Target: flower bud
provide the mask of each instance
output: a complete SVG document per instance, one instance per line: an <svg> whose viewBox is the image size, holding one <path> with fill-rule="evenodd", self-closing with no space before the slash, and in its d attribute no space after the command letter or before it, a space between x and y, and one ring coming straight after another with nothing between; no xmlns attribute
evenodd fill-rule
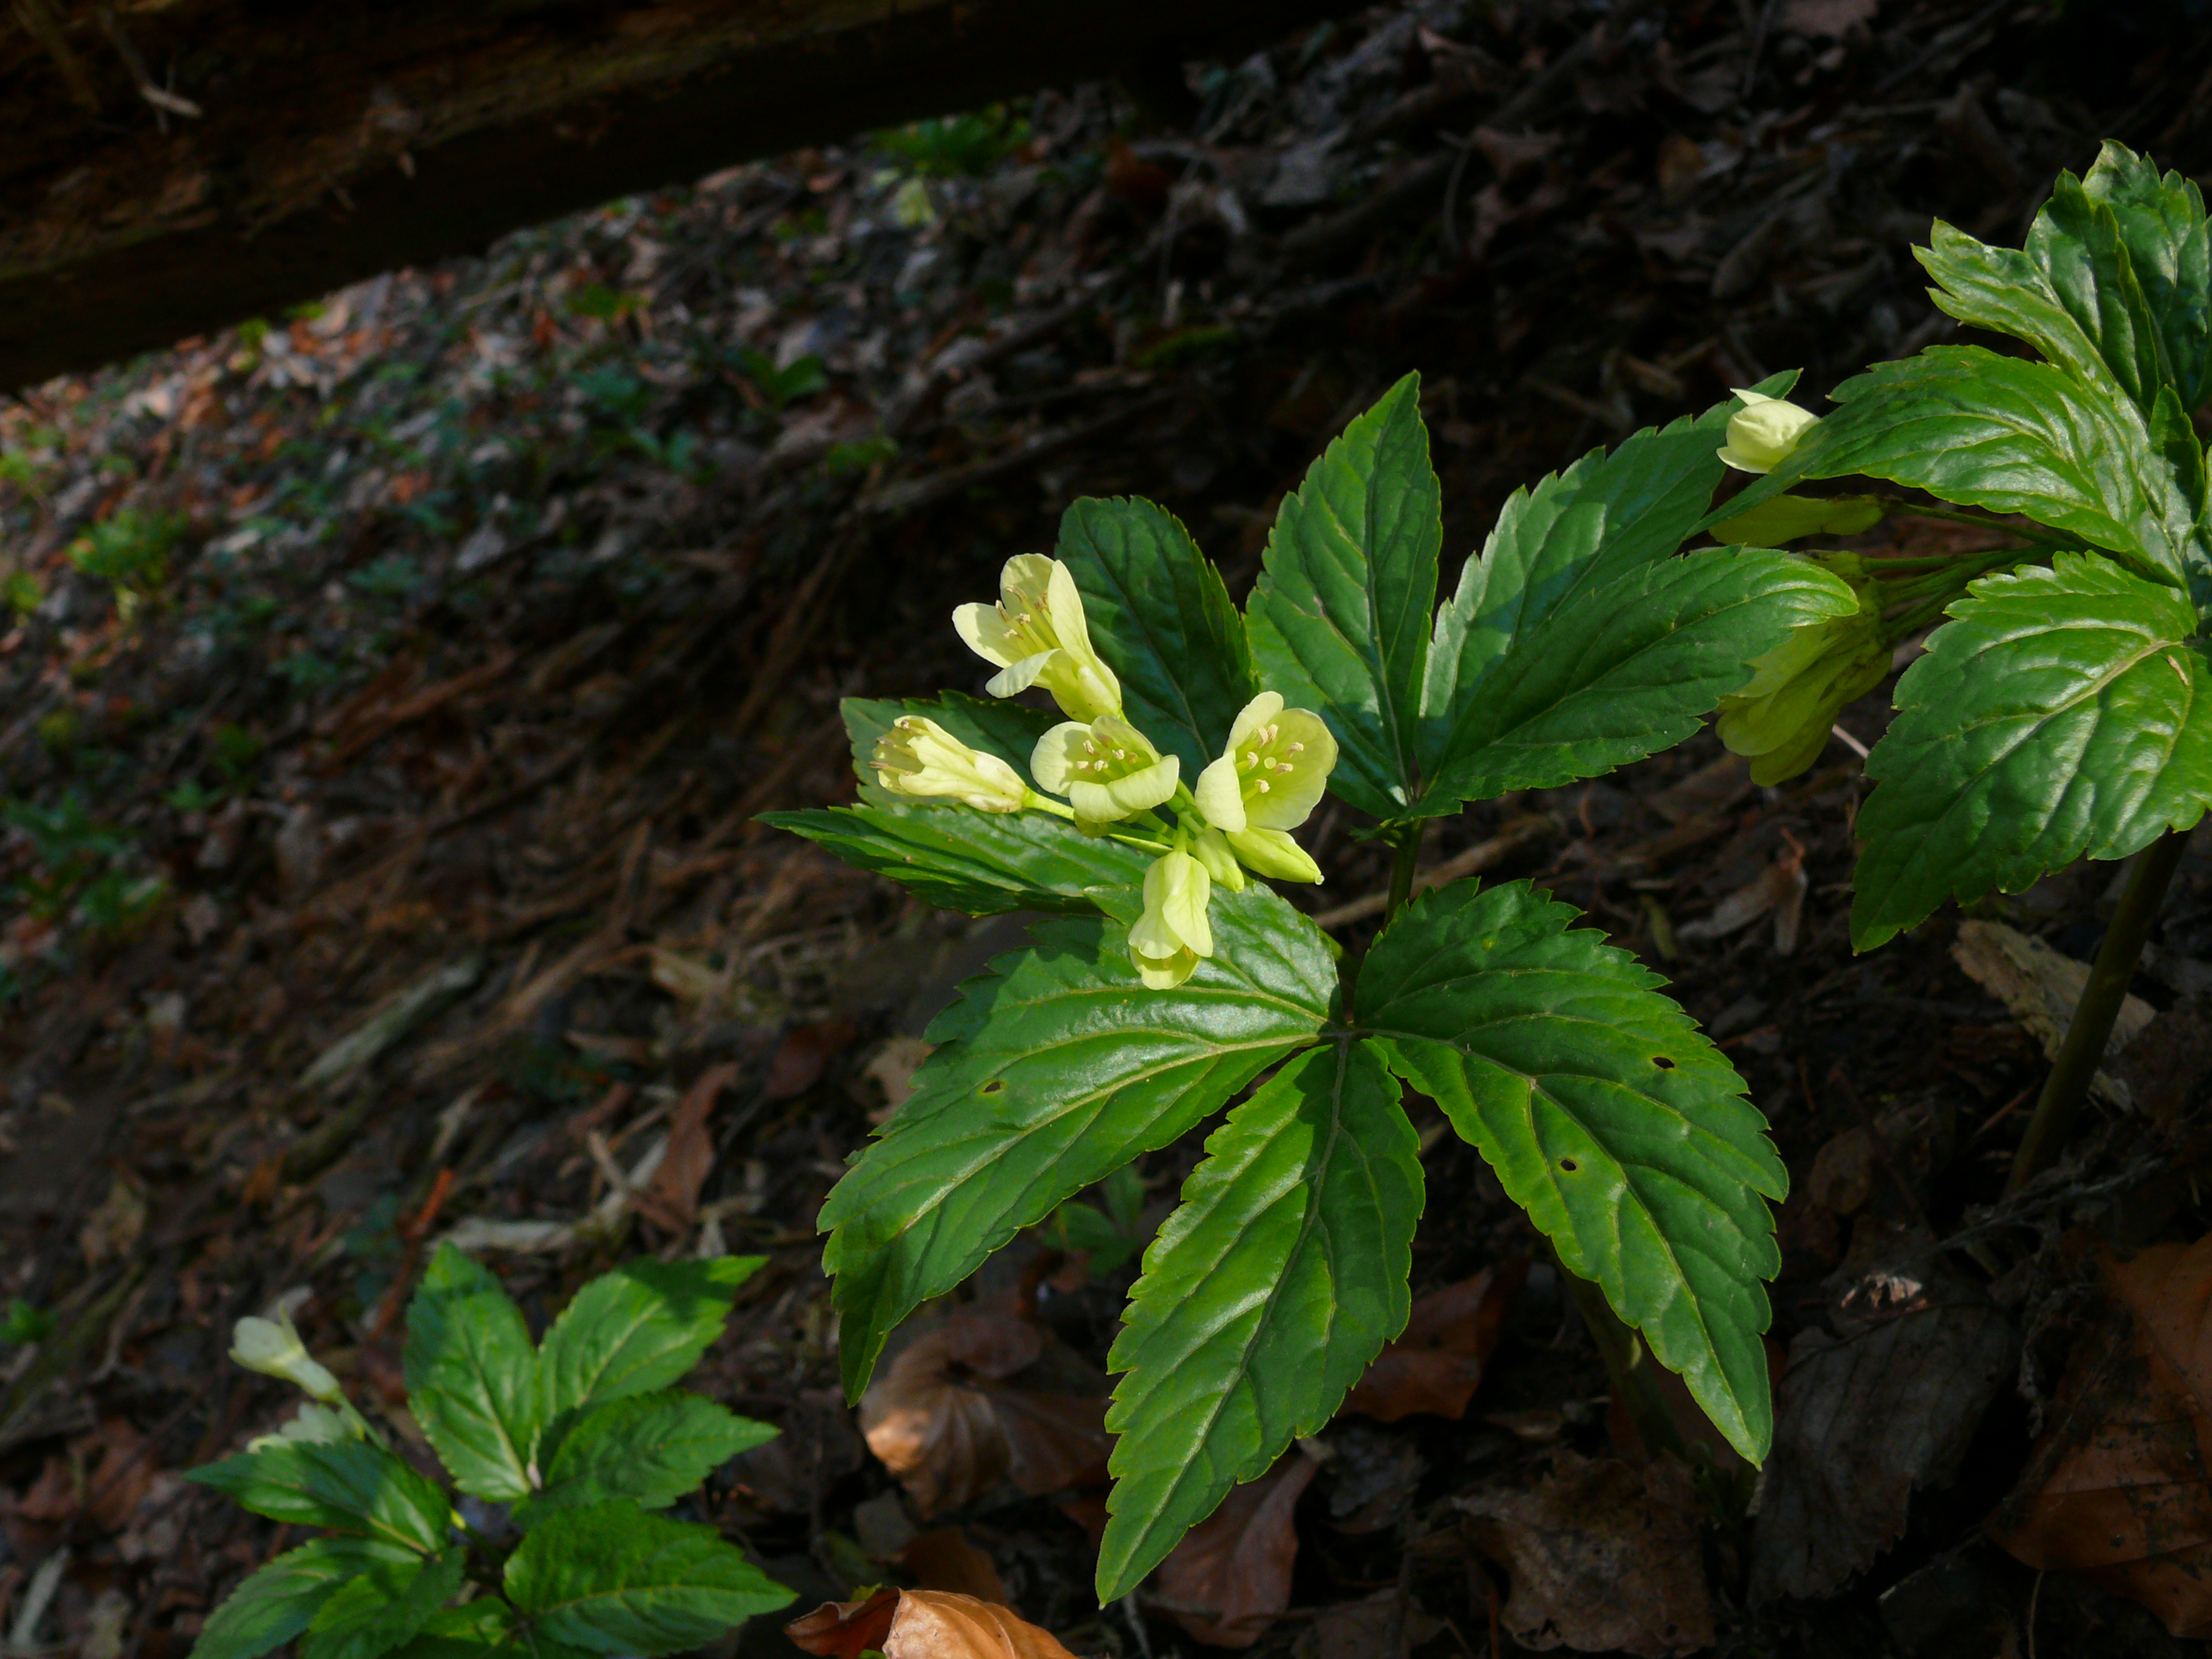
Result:
<svg viewBox="0 0 2212 1659"><path fill-rule="evenodd" d="M1213 953L1207 914L1211 883L1204 864L1187 852L1170 849L1148 868L1143 884L1144 908L1140 919L1131 927L1127 939L1131 959L1146 988L1164 989L1179 986L1194 972L1198 961Z"/></svg>
<svg viewBox="0 0 2212 1659"><path fill-rule="evenodd" d="M1868 496L1810 498L1785 494L1768 499L1740 515L1711 526L1713 540L1723 544L1775 549L1814 535L1851 536L1867 531L1884 518L1885 506L1881 498Z"/></svg>
<svg viewBox="0 0 2212 1659"><path fill-rule="evenodd" d="M1252 830L1285 831L1302 824L1320 800L1338 753L1336 742L1318 716L1303 709L1285 709L1281 695L1268 690L1254 698L1235 719L1223 755L1203 769L1193 790L1196 805L1208 823L1232 836Z"/></svg>
<svg viewBox="0 0 2212 1659"><path fill-rule="evenodd" d="M333 1443L363 1437L362 1429L356 1426L361 1419L348 1408L336 1409L313 1402L301 1405L295 1417L275 1434L259 1437L248 1443L248 1451L285 1443Z"/></svg>
<svg viewBox="0 0 2212 1659"><path fill-rule="evenodd" d="M1231 846L1230 838L1222 831L1209 827L1203 830L1192 840L1191 853L1204 866L1212 882L1234 891L1243 891L1247 884L1243 867Z"/></svg>
<svg viewBox="0 0 2212 1659"><path fill-rule="evenodd" d="M902 716L878 741L871 763L884 787L895 793L913 798L951 798L983 812L1008 813L1022 811L1030 793L1016 769L1000 757L971 749L933 721L918 715Z"/></svg>
<svg viewBox="0 0 2212 1659"><path fill-rule="evenodd" d="M1070 799L1079 828L1094 835L1108 825L1165 804L1176 793L1180 762L1175 756L1162 757L1148 739L1125 719L1109 714L1087 724L1072 721L1050 728L1038 742L1031 756L1031 769L1042 789Z"/></svg>
<svg viewBox="0 0 2212 1659"><path fill-rule="evenodd" d="M1816 761L1843 707L1879 685L1890 668L1890 651L1883 638L1879 611L1869 604L1870 583L1856 580L1864 566L1847 553L1822 561L1860 591L1862 609L1848 616L1797 627L1778 647L1753 662L1753 679L1741 690L1721 699L1717 732L1728 750L1751 758L1750 776L1759 786L1778 783L1808 769Z"/></svg>
<svg viewBox="0 0 2212 1659"><path fill-rule="evenodd" d="M235 1322L230 1358L249 1370L292 1382L314 1400L332 1406L343 1400L343 1391L332 1374L308 1354L289 1316L281 1316L275 1320L248 1316Z"/></svg>
<svg viewBox="0 0 2212 1659"><path fill-rule="evenodd" d="M1035 684L1050 694L1070 720L1085 722L1122 712L1119 680L1091 647L1079 591L1064 563L1041 555L1021 555L1009 560L1002 571L1000 602L995 605L974 602L957 608L953 619L957 631L973 651L1002 669L986 684L991 695L1007 698Z"/></svg>
<svg viewBox="0 0 2212 1659"><path fill-rule="evenodd" d="M1756 475L1770 472L1795 450L1807 431L1818 423L1820 417L1786 400L1738 388L1734 392L1746 405L1730 416L1727 428L1727 444L1717 452L1728 466Z"/></svg>

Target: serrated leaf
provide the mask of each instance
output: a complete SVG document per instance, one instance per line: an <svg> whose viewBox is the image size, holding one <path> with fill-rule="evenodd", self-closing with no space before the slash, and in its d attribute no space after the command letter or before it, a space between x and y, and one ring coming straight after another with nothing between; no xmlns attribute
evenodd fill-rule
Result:
<svg viewBox="0 0 2212 1659"><path fill-rule="evenodd" d="M871 763L877 742L898 718L911 714L930 719L969 746L1005 759L1030 781L1030 759L1037 740L1056 722L1054 715L1006 700L981 699L951 691L939 699L880 700L850 697L841 700L840 708L853 752L860 796L867 804L884 807L910 806L914 804L880 787Z"/></svg>
<svg viewBox="0 0 2212 1659"><path fill-rule="evenodd" d="M1456 591L1437 614L1424 697L1422 765L1431 777L1444 757L1447 738L1501 656L1578 592L1616 578L1629 568L1674 553L1698 520L1725 470L1717 454L1738 400L1732 398L1700 416L1636 433L1613 451L1594 450L1566 469L1510 496L1479 554L1465 562ZM1774 376L1753 389L1771 396L1785 395L1797 379L1794 372Z"/></svg>
<svg viewBox="0 0 2212 1659"><path fill-rule="evenodd" d="M2057 367L2000 356L1977 347L1937 346L1911 359L1882 364L1836 388L1838 409L1812 428L1789 458L1709 517L1745 512L1803 478L1864 475L1922 489L1944 501L2019 514L2116 555L2143 575L2174 585L2204 584L2205 555L2193 505L2139 410L2124 400L2093 395Z"/></svg>
<svg viewBox="0 0 2212 1659"><path fill-rule="evenodd" d="M991 815L958 805L933 806L904 804L763 813L758 821L805 836L851 864L898 882L933 904L973 915L1030 911L1096 915L1095 890L1136 887L1157 853L1105 837L1088 838L1054 815L1038 811Z"/></svg>
<svg viewBox="0 0 2212 1659"><path fill-rule="evenodd" d="M1762 1460L1771 1438L1771 1409L1762 1334L1770 1320L1762 1280L1780 1267L1767 1200L1785 1194L1788 1176L1729 1061L1660 990L1662 981L1595 931L1572 927L1579 913L1519 881L1481 891L1462 882L1407 906L1384 932L1361 967L1357 1019L1400 1075L1437 1101L1576 1274L1598 1284L1623 1319L1641 1331L1660 1363L1680 1373L1714 1425L1747 1459Z"/></svg>
<svg viewBox="0 0 2212 1659"><path fill-rule="evenodd" d="M444 1547L451 1510L447 1497L434 1484L388 1451L359 1440L323 1443L285 1442L262 1447L188 1472L188 1478L222 1492L246 1509L274 1520L319 1526L427 1554Z"/></svg>
<svg viewBox="0 0 2212 1659"><path fill-rule="evenodd" d="M1236 715L1259 690L1243 623L1214 565L1203 556L1182 523L1165 509L1145 500L1083 498L1070 506L1062 517L1055 556L1067 565L1083 596L1093 642L1121 679L1127 716L1164 752L1179 756L1186 783L1221 753Z"/></svg>
<svg viewBox="0 0 2212 1659"><path fill-rule="evenodd" d="M2109 139L2082 184L2086 195L2112 210L2128 248L2135 276L2157 323L2183 409L2194 410L2212 390L2212 241L2202 194L2195 182L2175 172L2160 174L2154 164Z"/></svg>
<svg viewBox="0 0 2212 1659"><path fill-rule="evenodd" d="M412 1552L358 1537L320 1538L274 1559L246 1579L208 1618L191 1649L195 1659L256 1659L305 1632L321 1607L345 1583L380 1563L419 1559Z"/></svg>
<svg viewBox="0 0 2212 1659"><path fill-rule="evenodd" d="M1795 628L1853 612L1858 602L1844 581L1817 565L1783 552L1730 548L1705 550L1629 567L1608 583L1579 590L1537 623L1522 629L1476 679L1461 719L1441 746L1437 775L1413 816L1455 812L1463 800L1492 799L1511 789L1552 787L1601 774L1680 742L1729 694L1750 681L1753 660L1781 643Z"/></svg>
<svg viewBox="0 0 2212 1659"><path fill-rule="evenodd" d="M693 1393L672 1390L605 1401L547 1431L550 1455L543 1457L544 1487L515 1512L518 1525L532 1527L553 1510L628 1498L649 1509L665 1506L697 1488L710 1473L727 1460L775 1437L774 1427L738 1417L721 1406Z"/></svg>
<svg viewBox="0 0 2212 1659"><path fill-rule="evenodd" d="M1294 1437L1317 1432L1409 1313L1410 1242L1424 1202L1418 1139L1400 1104L1401 1088L1377 1052L1342 1036L1289 1060L1208 1139L1206 1154L1146 1257L1109 1366L1125 1372L1106 1423L1119 1436L1109 1466L1116 1478L1097 1575L1101 1604L1129 1592L1235 1485L1262 1476Z"/></svg>
<svg viewBox="0 0 2212 1659"><path fill-rule="evenodd" d="M453 1547L431 1558L370 1564L322 1604L301 1643L301 1659L376 1659L410 1641L459 1589L464 1574L465 1551Z"/></svg>
<svg viewBox="0 0 2212 1659"><path fill-rule="evenodd" d="M2013 892L2081 857L2118 860L2142 848L2167 830L2189 828L2212 802L2212 714L2203 707L2208 670L2188 600L2096 555L2058 554L2051 568L2029 568L1974 582L1898 685L1898 715L1866 766L1878 785L1856 819L1863 848L1854 882L1853 943L1866 951L1925 917L1948 897L1975 898L1993 887Z"/></svg>
<svg viewBox="0 0 2212 1659"><path fill-rule="evenodd" d="M492 1273L448 1242L440 1246L408 1310L404 1366L411 1410L459 1490L492 1501L513 1502L531 1493L528 1471L541 1419L533 1411L531 1382L535 1362L529 1333L520 1312Z"/></svg>
<svg viewBox="0 0 2212 1659"><path fill-rule="evenodd" d="M617 1502L558 1511L525 1537L504 1570L507 1596L539 1635L597 1653L654 1655L698 1646L752 1617L789 1604L794 1594L769 1579L708 1527L683 1524L648 1513L633 1504Z"/></svg>
<svg viewBox="0 0 2212 1659"><path fill-rule="evenodd" d="M1284 500L1264 556L1265 568L1247 604L1246 622L1262 684L1322 714L1341 747L1330 789L1360 809L1388 819L1412 803L1418 788L1419 719L1441 543L1440 494L1419 410L1418 376L1408 374L1348 428L1311 466L1298 490Z"/></svg>
<svg viewBox="0 0 2212 1659"><path fill-rule="evenodd" d="M1136 1156L1174 1140L1322 1027L1336 988L1335 965L1324 936L1277 895L1255 884L1239 894L1216 890L1210 915L1216 955L1173 991L1144 990L1126 954L1129 914L1105 921L1053 921L1036 927L1031 948L999 957L928 1030L936 1049L914 1076L915 1092L832 1192L818 1219L832 1234L823 1260L835 1281L846 1389L857 1400L888 1333L920 1303L951 1289L1018 1231Z"/></svg>
<svg viewBox="0 0 2212 1659"><path fill-rule="evenodd" d="M2068 173L2061 178L2061 194L2039 214L2025 250L1991 246L1940 220L1934 222L1929 246L1912 252L1938 286L1929 293L1940 309L1972 325L2013 336L2032 345L2094 395L2129 398L2148 411L2161 386L2156 336L2139 289L2117 266L2125 258L2109 211L2099 223L2094 208ZM2099 246L2084 245L2083 233L2094 236Z"/></svg>
<svg viewBox="0 0 2212 1659"><path fill-rule="evenodd" d="M690 1370L724 1328L738 1292L767 1258L723 1256L667 1263L647 1257L625 1264L582 1286L548 1332L539 1354L536 1388L540 1420L550 1424L562 1414L591 1405L667 1389Z"/></svg>

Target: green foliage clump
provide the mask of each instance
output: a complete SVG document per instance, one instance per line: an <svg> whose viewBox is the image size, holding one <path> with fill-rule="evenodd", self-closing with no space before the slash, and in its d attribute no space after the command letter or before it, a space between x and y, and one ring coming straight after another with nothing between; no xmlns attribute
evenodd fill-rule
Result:
<svg viewBox="0 0 2212 1659"><path fill-rule="evenodd" d="M1505 1189L1748 1458L1763 1457L1771 1433L1762 1280L1778 1269L1771 1211L1787 1176L1732 1066L1638 962L1529 883L1461 884L1406 902L1425 823L1477 800L1590 778L1683 740L1793 634L1856 612L1859 597L1817 560L1741 545L1680 551L1712 502L1731 420L1788 390L1786 376L1698 417L1638 434L1516 495L1440 604L1441 495L1410 375L1333 443L1281 507L1258 583L1241 612L1180 522L1149 501L1081 500L1066 512L1055 554L1012 560L998 604L961 607L961 636L992 665L994 700L1034 688L1060 704L1061 721L1006 700L848 701L860 803L769 818L956 910L1056 912L939 1017L909 1097L823 1206L848 1390L858 1395L894 1326L1030 1226L1065 1249L1135 1248L1131 1162L1229 1109L1144 1259L1113 1355L1115 1489L1097 1574L1102 1598L1123 1595L1238 1483L1261 1476L1296 1437L1316 1431L1408 1314L1411 1241L1427 1194L1404 1090L1425 1094L1494 1169ZM1293 836L1327 791L1395 850L1399 876L1386 927L1360 962L1266 885L1327 873ZM1113 1181L1106 1213L1070 1200Z"/></svg>
<svg viewBox="0 0 2212 1659"><path fill-rule="evenodd" d="M489 1273L448 1243L441 1248L409 1310L404 1364L409 1407L460 1498L389 1449L284 1319L240 1321L232 1358L299 1386L310 1398L285 1429L191 1475L259 1515L327 1534L269 1561L212 1613L192 1650L197 1659L252 1659L297 1638L303 1659L466 1659L466 1656L657 1655L691 1649L793 1599L712 1528L662 1515L729 1458L771 1437L774 1431L674 1385L699 1361L760 1259L728 1257L672 1264L641 1260L586 1285L535 1347L520 1311Z"/></svg>

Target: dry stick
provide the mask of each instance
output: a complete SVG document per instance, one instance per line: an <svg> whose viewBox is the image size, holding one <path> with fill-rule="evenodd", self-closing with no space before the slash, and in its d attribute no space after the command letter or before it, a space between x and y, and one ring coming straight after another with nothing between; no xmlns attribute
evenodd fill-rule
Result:
<svg viewBox="0 0 2212 1659"><path fill-rule="evenodd" d="M2005 1191L2007 1199L2017 1194L2053 1163L2071 1133L2104 1053L2142 950L2186 846L2187 832L2171 830L2139 855L2089 974L2063 1043L2014 1158Z"/></svg>

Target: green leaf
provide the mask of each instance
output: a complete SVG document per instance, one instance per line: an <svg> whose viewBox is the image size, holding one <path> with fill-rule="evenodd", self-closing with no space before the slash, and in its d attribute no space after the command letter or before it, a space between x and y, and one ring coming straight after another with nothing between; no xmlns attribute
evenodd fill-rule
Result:
<svg viewBox="0 0 2212 1659"><path fill-rule="evenodd" d="M1008 701L980 699L951 691L938 700L910 699L894 701L848 697L839 704L852 748L861 800L878 807L911 806L913 802L881 788L871 763L877 741L901 716L919 715L932 720L963 743L1006 761L1030 782L1030 761L1036 742L1056 721L1054 715Z"/></svg>
<svg viewBox="0 0 2212 1659"><path fill-rule="evenodd" d="M1109 1364L1125 1372L1106 1424L1119 1435L1110 1465L1116 1478L1097 1577L1101 1604L1128 1593L1237 1484L1261 1477L1294 1437L1317 1432L1409 1313L1410 1242L1424 1202L1418 1139L1400 1104L1400 1085L1369 1046L1342 1037L1291 1059L1217 1130L1146 1259Z"/></svg>
<svg viewBox="0 0 2212 1659"><path fill-rule="evenodd" d="M1145 991L1126 954L1133 899L1115 921L1043 922L1033 931L1033 947L999 957L928 1030L936 1049L914 1076L915 1092L829 1196L818 1224L832 1231L823 1261L835 1276L845 1386L857 1400L888 1333L921 1302L951 1290L1022 1228L1041 1222L1061 1202L1136 1157L1182 1135L1277 1060L1312 1038L1328 1015L1336 981L1334 960L1319 929L1257 883L1237 894L1216 890L1210 916L1216 955L1173 991Z"/></svg>
<svg viewBox="0 0 2212 1659"><path fill-rule="evenodd" d="M1419 410L1418 376L1408 374L1329 446L1295 493L1285 499L1264 556L1265 568L1247 605L1247 625L1263 684L1324 717L1342 750L1330 789L1359 809L1389 819L1412 803L1417 792L1419 724L1441 543L1440 494Z"/></svg>
<svg viewBox="0 0 2212 1659"><path fill-rule="evenodd" d="M507 1603L497 1595L483 1595L460 1607L444 1608L433 1613L415 1636L392 1653L392 1659L487 1659L487 1656L505 1655L518 1659L532 1652L532 1645Z"/></svg>
<svg viewBox="0 0 2212 1659"><path fill-rule="evenodd" d="M724 1328L739 1289L765 1261L765 1257L723 1256L668 1263L646 1257L624 1265L585 1285L545 1335L538 1366L538 1406L544 1423L583 1407L667 1389L690 1370Z"/></svg>
<svg viewBox="0 0 2212 1659"><path fill-rule="evenodd" d="M505 1567L507 1597L538 1633L596 1653L656 1655L702 1645L755 1615L788 1605L794 1594L765 1577L709 1527L683 1524L647 1512L633 1504L617 1502L558 1511L526 1536Z"/></svg>
<svg viewBox="0 0 2212 1659"><path fill-rule="evenodd" d="M448 1242L440 1246L408 1310L404 1366L411 1410L460 1491L494 1501L512 1502L528 1496L533 1487L528 1474L540 1419L532 1407L532 1345L521 1315L492 1273Z"/></svg>
<svg viewBox="0 0 2212 1659"><path fill-rule="evenodd" d="M549 1455L544 1456L544 1488L516 1511L516 1522L527 1528L555 1510L627 1498L648 1509L665 1506L697 1488L710 1473L729 1459L775 1437L774 1427L738 1417L720 1405L692 1393L672 1390L610 1400L587 1408L570 1424L548 1431Z"/></svg>
<svg viewBox="0 0 2212 1659"><path fill-rule="evenodd" d="M1705 550L1630 567L1607 583L1578 591L1488 660L1440 751L1437 773L1414 816L1453 812L1465 800L1491 799L1513 789L1551 787L1595 775L1684 740L1724 696L1750 681L1753 660L1781 643L1795 628L1855 611L1858 601L1841 579L1808 561L1780 552L1730 548Z"/></svg>
<svg viewBox="0 0 2212 1659"><path fill-rule="evenodd" d="M2039 213L2026 251L1990 246L1939 220L1934 223L1929 246L1913 253L1939 286L1929 291L1938 307L1963 322L2025 340L2093 396L2129 399L2147 412L2161 386L2156 333L2133 277L2119 268L2126 258L2109 211L2099 218L2070 174L2061 176L2061 193Z"/></svg>
<svg viewBox="0 0 2212 1659"><path fill-rule="evenodd" d="M1864 847L1855 878L1853 943L1865 951L1924 918L1947 897L1974 898L1992 888L2014 892L2081 857L2124 859L2171 829L2188 829L2212 802L2212 714L2204 708L2208 667L2188 601L2094 555L2058 554L2051 568L2031 568L1976 581L1899 684L1898 715L1866 766L1878 785L1856 820Z"/></svg>
<svg viewBox="0 0 2212 1659"><path fill-rule="evenodd" d="M1382 933L1361 969L1357 994L1358 1022L1400 1075L1438 1102L1460 1134L1481 1152L1510 1197L1552 1240L1566 1269L1600 1285L1622 1318L1640 1330L1661 1363L1682 1375L1694 1398L1734 1447L1756 1462L1771 1441L1771 1409L1762 1334L1770 1320L1762 1280L1780 1267L1767 1203L1787 1192L1787 1174L1730 1063L1659 988L1663 981L1594 930L1573 930L1576 911L1519 881L1485 890L1461 882L1407 906Z"/></svg>
<svg viewBox="0 0 2212 1659"><path fill-rule="evenodd" d="M764 813L759 821L809 838L850 864L899 882L933 904L976 916L1023 910L1096 915L1097 890L1137 887L1157 853L1109 838L1088 838L1055 816L1039 811L989 815L960 805L902 805Z"/></svg>
<svg viewBox="0 0 2212 1659"><path fill-rule="evenodd" d="M1083 498L1070 505L1061 520L1056 556L1067 564L1082 594L1093 641L1121 680L1127 716L1164 752L1178 755L1186 784L1223 751L1233 718L1259 690L1243 625L1214 565L1202 555L1182 523L1165 509L1145 500Z"/></svg>
<svg viewBox="0 0 2212 1659"><path fill-rule="evenodd" d="M1938 346L1911 359L1882 364L1836 388L1838 409L1810 430L1790 458L1711 516L1722 518L1746 511L1802 478L1863 475L1925 489L1941 500L2024 516L2118 556L2141 574L2179 586L2206 562L2195 507L2142 414L2124 400L2092 395L2060 368L1970 347Z"/></svg>
<svg viewBox="0 0 2212 1659"><path fill-rule="evenodd" d="M322 1604L301 1644L301 1659L374 1659L410 1641L461 1587L465 1556L462 1548L451 1548L430 1559L372 1563Z"/></svg>
<svg viewBox="0 0 2212 1659"><path fill-rule="evenodd" d="M1424 698L1423 768L1432 775L1443 758L1451 728L1474 700L1479 687L1518 636L1533 630L1569 599L1632 568L1674 553L1698 520L1725 470L1717 454L1738 400L1732 398L1697 417L1637 432L1612 452L1594 450L1564 471L1510 495L1479 555L1465 562L1455 594L1437 611ZM1753 389L1781 397L1795 385L1791 373L1773 377Z"/></svg>
<svg viewBox="0 0 2212 1659"><path fill-rule="evenodd" d="M420 1559L410 1552L357 1537L320 1538L272 1559L242 1583L209 1617L191 1650L196 1659L257 1659L307 1630L318 1611L343 1585L380 1564Z"/></svg>
<svg viewBox="0 0 2212 1659"><path fill-rule="evenodd" d="M2184 409L2193 410L2212 392L2212 234L2209 234L2204 202L2197 185L2176 172L2160 174L2154 164L2109 139L2082 185L2086 195L2112 211L2129 253L2133 272L2159 328L2166 362Z"/></svg>
<svg viewBox="0 0 2212 1659"><path fill-rule="evenodd" d="M323 1527L404 1547L418 1554L434 1553L444 1547L451 1510L447 1497L434 1484L390 1452L360 1440L324 1443L287 1442L268 1445L189 1472L189 1478L225 1493L241 1506L272 1519Z"/></svg>

